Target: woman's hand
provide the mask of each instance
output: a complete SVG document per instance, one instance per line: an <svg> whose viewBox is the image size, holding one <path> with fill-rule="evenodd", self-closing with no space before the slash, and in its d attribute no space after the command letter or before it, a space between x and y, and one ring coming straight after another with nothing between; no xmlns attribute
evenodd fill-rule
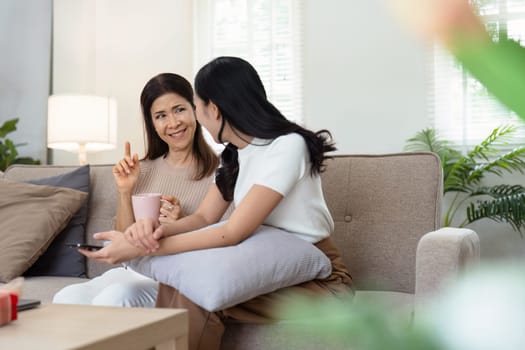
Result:
<svg viewBox="0 0 525 350"><path fill-rule="evenodd" d="M160 212L159 221L161 225L168 226L173 223L180 218L184 216L180 203L178 199L172 196L161 196L161 205Z"/></svg>
<svg viewBox="0 0 525 350"><path fill-rule="evenodd" d="M159 221L148 218L146 219L141 219L136 222L127 228L123 235L126 241L131 245L141 250L145 250L148 254L155 251L160 247L157 236L152 235L159 226Z"/></svg>
<svg viewBox="0 0 525 350"><path fill-rule="evenodd" d="M136 153L131 157L131 152L130 143L126 141L125 144L125 153L123 158L114 166L112 171L114 176L118 193L132 193L133 189L136 184L140 174L140 165L138 157Z"/></svg>
<svg viewBox="0 0 525 350"><path fill-rule="evenodd" d="M140 256L144 256L148 253L145 249L134 246L127 241L122 233L117 231L110 231L108 232L95 233L94 238L98 240L109 240L112 242L103 248L97 251L90 251L83 249L78 249L79 252L89 258L113 264L124 262Z"/></svg>

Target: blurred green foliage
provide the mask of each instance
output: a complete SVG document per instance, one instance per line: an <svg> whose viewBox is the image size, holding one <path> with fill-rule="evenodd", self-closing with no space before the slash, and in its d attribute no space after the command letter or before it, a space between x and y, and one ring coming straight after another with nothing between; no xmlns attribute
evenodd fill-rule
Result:
<svg viewBox="0 0 525 350"><path fill-rule="evenodd" d="M378 304L352 302L352 300L338 299L333 297L323 298L309 298L297 297L294 302L283 306L282 317L290 322L283 323L283 327L287 327L290 337L296 337L299 346L306 346L311 343L318 344L320 338L326 345L325 349L378 350L440 350L444 349L433 333L422 324L411 322L405 315L401 315L392 310L387 311Z"/></svg>
<svg viewBox="0 0 525 350"><path fill-rule="evenodd" d="M508 38L504 31L500 31L499 41L481 42L473 41L458 35L457 39L456 48L453 53L458 60L469 72L473 76L483 84L491 94L525 121L525 47L522 47L519 42Z"/></svg>

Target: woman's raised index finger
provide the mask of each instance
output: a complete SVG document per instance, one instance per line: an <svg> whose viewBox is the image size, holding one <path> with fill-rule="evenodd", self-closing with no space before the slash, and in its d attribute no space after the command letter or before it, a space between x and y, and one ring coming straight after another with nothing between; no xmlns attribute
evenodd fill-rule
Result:
<svg viewBox="0 0 525 350"><path fill-rule="evenodd" d="M131 148L130 143L131 142L127 141L125 143L125 156L130 157L131 157Z"/></svg>

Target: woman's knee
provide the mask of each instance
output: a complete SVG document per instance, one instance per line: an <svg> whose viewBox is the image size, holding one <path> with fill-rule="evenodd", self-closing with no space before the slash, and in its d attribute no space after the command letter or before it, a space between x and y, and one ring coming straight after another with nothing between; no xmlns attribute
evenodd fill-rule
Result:
<svg viewBox="0 0 525 350"><path fill-rule="evenodd" d="M92 305L109 306L134 307L152 307L155 305L156 291L156 285L151 286L149 285L144 285L133 283L115 283L105 288L93 298Z"/></svg>
<svg viewBox="0 0 525 350"><path fill-rule="evenodd" d="M96 295L96 291L91 288L83 283L80 283L67 286L63 288L54 295L52 302L59 304L91 304L92 299Z"/></svg>

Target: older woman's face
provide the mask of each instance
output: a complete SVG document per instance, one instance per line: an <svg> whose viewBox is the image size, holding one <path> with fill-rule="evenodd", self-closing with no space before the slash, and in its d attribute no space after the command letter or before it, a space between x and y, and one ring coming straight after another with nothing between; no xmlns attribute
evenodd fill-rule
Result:
<svg viewBox="0 0 525 350"><path fill-rule="evenodd" d="M187 151L191 150L196 129L196 121L194 111L190 102L181 96L175 93L167 93L157 98L152 104L151 111L152 122L157 133L162 140L168 144L170 150L179 151Z"/></svg>

